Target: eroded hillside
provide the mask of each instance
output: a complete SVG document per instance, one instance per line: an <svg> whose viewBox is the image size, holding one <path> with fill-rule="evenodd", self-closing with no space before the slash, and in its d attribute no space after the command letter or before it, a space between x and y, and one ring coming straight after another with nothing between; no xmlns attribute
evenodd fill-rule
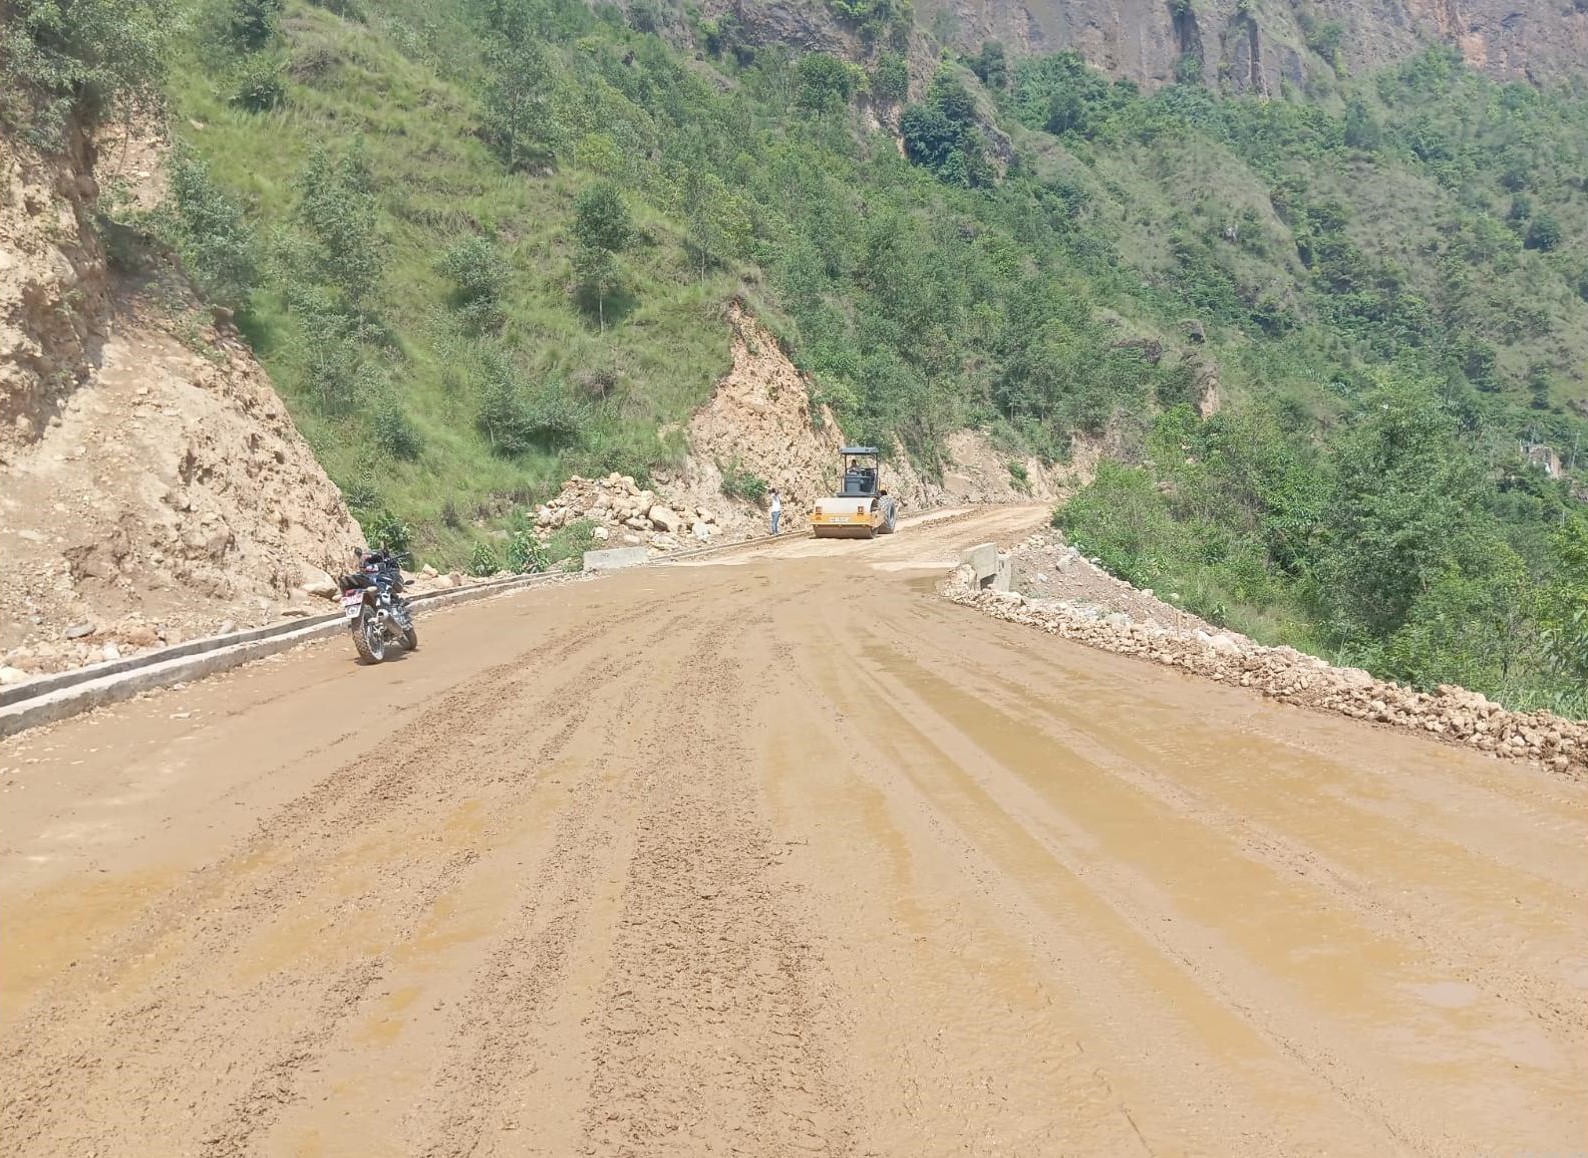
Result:
<svg viewBox="0 0 1588 1158"><path fill-rule="evenodd" d="M124 654L235 624L269 622L306 604L304 587L324 584L322 569L345 563L361 534L338 493L294 427L286 408L235 328L200 307L172 272L135 277L112 271L94 219L96 148L79 134L66 152L50 159L16 141L6 142L0 259L0 649L12 677Z"/></svg>

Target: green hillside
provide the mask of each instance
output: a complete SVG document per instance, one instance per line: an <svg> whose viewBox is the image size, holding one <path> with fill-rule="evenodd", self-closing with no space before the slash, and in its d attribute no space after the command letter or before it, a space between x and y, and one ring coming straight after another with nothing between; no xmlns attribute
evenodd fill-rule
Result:
<svg viewBox="0 0 1588 1158"><path fill-rule="evenodd" d="M907 89L897 5L864 6L866 58L854 62L746 44L733 22L562 0L198 0L9 0L4 48L7 73L30 79L29 101L5 100L7 119L47 141L46 105L88 116L123 94L160 92L179 148L169 210L136 222L108 196L103 210L171 243L204 293L233 308L326 466L365 518L408 523L419 555L452 564L569 473L644 472L682 453L656 433L704 400L728 360L724 304L741 295L782 340L856 438L899 444L930 474L949 431L983 425L1008 449L1064 458L1074 437L1106 437L1122 459L1058 516L1072 535L1119 572L1261 638L1289 640L1425 684L1453 679L1515 700L1588 710L1588 520L1572 492L1588 475L1588 81L1566 78L1547 90L1490 83L1438 49L1387 73L1269 100L1221 96L1195 79L1153 94L1109 82L1070 56L1010 62L994 46ZM1568 477L1552 478L1523 458L1522 443L1552 447ZM1204 421L1191 408L1215 375L1224 410Z"/></svg>

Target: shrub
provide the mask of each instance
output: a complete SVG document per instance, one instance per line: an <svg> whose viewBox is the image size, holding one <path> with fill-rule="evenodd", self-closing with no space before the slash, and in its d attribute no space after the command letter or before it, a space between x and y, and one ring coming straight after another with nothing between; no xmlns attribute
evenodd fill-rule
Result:
<svg viewBox="0 0 1588 1158"><path fill-rule="evenodd" d="M473 235L459 241L449 248L438 264L438 271L454 283L450 302L462 315L466 329L479 333L499 328L504 318L501 300L507 288L510 270L496 246L489 238Z"/></svg>
<svg viewBox="0 0 1588 1158"><path fill-rule="evenodd" d="M399 517L385 510L381 510L363 525L369 547L387 550L406 561L411 543L411 529Z"/></svg>
<svg viewBox="0 0 1588 1158"><path fill-rule="evenodd" d="M652 464L642 451L631 446L619 445L609 445L591 450L576 457L574 472L589 477L602 477L612 473L633 478L639 487L648 488L651 484L650 468Z"/></svg>
<svg viewBox="0 0 1588 1158"><path fill-rule="evenodd" d="M240 208L213 181L205 164L189 151L178 150L169 164L171 200L155 215L156 231L176 250L193 285L205 299L234 308L246 306L259 279L255 237Z"/></svg>
<svg viewBox="0 0 1588 1158"><path fill-rule="evenodd" d="M482 578L491 576L501 569L500 561L494 549L489 544L481 543L475 546L471 555L468 568L471 575Z"/></svg>
<svg viewBox="0 0 1588 1158"><path fill-rule="evenodd" d="M582 570L582 555L595 546L594 530L595 523L582 519L571 522L551 535L546 543L545 554L548 561L563 561L565 570L574 571Z"/></svg>
<svg viewBox="0 0 1588 1158"><path fill-rule="evenodd" d="M529 530L517 530L510 534L505 553L507 569L518 574L538 573L546 570L548 565L548 554L546 549Z"/></svg>
<svg viewBox="0 0 1588 1158"><path fill-rule="evenodd" d="M581 442L586 415L555 383L544 386L532 395L511 373L497 373L487 387L476 424L495 450L504 455L515 456L537 449L551 453L574 446Z"/></svg>
<svg viewBox="0 0 1588 1158"><path fill-rule="evenodd" d="M322 412L329 414L345 413L364 390L372 389L384 394L388 387L378 366L366 363L362 348L356 337L357 329L347 317L339 313L327 303L324 308L315 308L311 299L300 314L303 337L303 383L313 394Z"/></svg>
<svg viewBox="0 0 1588 1158"><path fill-rule="evenodd" d="M369 306L378 291L387 249L379 225L374 183L361 142L357 141L335 160L323 147L315 148L296 183L299 197L294 216L312 239L312 245L300 250L314 279L339 291L345 311L359 314Z"/></svg>
<svg viewBox="0 0 1588 1158"><path fill-rule="evenodd" d="M736 460L725 466L719 465L722 474L721 491L726 497L759 503L768 492L768 483L762 478L746 470Z"/></svg>
<svg viewBox="0 0 1588 1158"><path fill-rule="evenodd" d="M286 101L286 84L287 62L285 57L260 53L246 58L239 67L238 78L231 103L249 112L265 112L281 107Z"/></svg>
<svg viewBox="0 0 1588 1158"><path fill-rule="evenodd" d="M423 440L421 434L409 418L394 393L387 393L380 401L372 417L372 437L375 444L382 452L396 459L413 460L418 458L423 448Z"/></svg>

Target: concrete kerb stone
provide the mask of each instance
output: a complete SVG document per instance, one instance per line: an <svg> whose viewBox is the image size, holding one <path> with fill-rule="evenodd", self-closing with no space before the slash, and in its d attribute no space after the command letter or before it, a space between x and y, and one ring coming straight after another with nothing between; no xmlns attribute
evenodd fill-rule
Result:
<svg viewBox="0 0 1588 1158"><path fill-rule="evenodd" d="M42 725L55 722L92 709L130 699L144 692L217 674L313 640L330 636L344 629L339 622L323 621L306 626L295 625L295 631L186 656L164 659L136 670L98 676L85 682L59 688L0 710L0 738Z"/></svg>
<svg viewBox="0 0 1588 1158"><path fill-rule="evenodd" d="M0 738L92 709L132 698L144 692L213 675L345 630L342 614L332 614L219 637L212 637L156 652L66 673L12 688L0 709ZM464 603L547 583L559 576L535 574L464 588L416 594L410 601L416 606L441 606Z"/></svg>
<svg viewBox="0 0 1588 1158"><path fill-rule="evenodd" d="M163 648L155 652L99 663L41 678L0 690L0 707L34 698L96 679L140 669L156 662L196 655L206 652L285 634L303 627L342 620L340 615L324 615L294 620L220 636L206 637Z"/></svg>
<svg viewBox="0 0 1588 1158"><path fill-rule="evenodd" d="M7 688L0 692L0 739L98 707L124 701L144 692L220 673L341 631L344 618L336 612L322 616L191 641L155 652L89 666ZM422 593L410 598L415 605L452 605L509 593L555 580L557 575L535 575L509 578L463 588ZM766 535L748 540L718 544L645 561L643 565L663 564L674 559L693 558L776 541L778 537Z"/></svg>
<svg viewBox="0 0 1588 1158"><path fill-rule="evenodd" d="M585 552L583 556L583 569L588 572L610 571L642 565L649 561L649 551L643 546L612 548Z"/></svg>

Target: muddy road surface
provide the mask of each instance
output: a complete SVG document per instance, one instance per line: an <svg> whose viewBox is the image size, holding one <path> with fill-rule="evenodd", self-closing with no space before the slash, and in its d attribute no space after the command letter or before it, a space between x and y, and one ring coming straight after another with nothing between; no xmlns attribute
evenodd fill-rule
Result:
<svg viewBox="0 0 1588 1158"><path fill-rule="evenodd" d="M1007 510L920 522L877 542L791 542L702 565L673 565L472 605L422 620L423 651L376 668L358 668L344 639L0 744L0 1147L9 1156L229 1155L1509 1155L1577 1152L1588 1143L1588 790L1540 771L1305 712L985 618L934 598L931 585L964 544L1025 533L1043 512Z"/></svg>

